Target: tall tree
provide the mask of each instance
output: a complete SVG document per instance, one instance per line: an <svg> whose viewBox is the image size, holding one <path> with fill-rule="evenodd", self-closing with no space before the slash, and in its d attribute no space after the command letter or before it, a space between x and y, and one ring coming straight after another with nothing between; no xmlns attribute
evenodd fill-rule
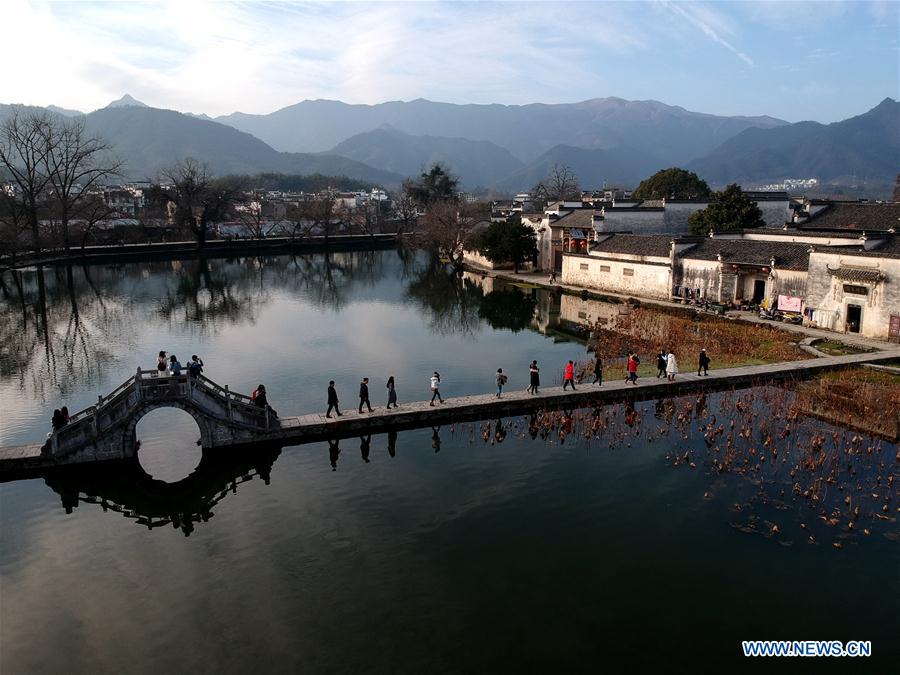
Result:
<svg viewBox="0 0 900 675"><path fill-rule="evenodd" d="M471 231L477 220L467 205L461 205L453 201L437 201L430 205L426 214L424 226L420 234L420 241L424 248L431 253L433 258L446 260L458 268L462 267L464 248L468 240Z"/></svg>
<svg viewBox="0 0 900 675"><path fill-rule="evenodd" d="M418 181L405 181L404 190L408 192L416 203L425 208L436 202L456 201L456 193L459 180L439 163L435 163L428 171L422 173Z"/></svg>
<svg viewBox="0 0 900 675"><path fill-rule="evenodd" d="M118 176L123 163L112 156L111 146L99 137L86 132L84 120L79 118L65 121L54 120L40 127L47 150L44 155L45 169L53 199L53 211L62 231L64 247L68 250L70 246L70 220L78 216L80 207L90 200L93 189L107 179Z"/></svg>
<svg viewBox="0 0 900 675"><path fill-rule="evenodd" d="M556 163L552 168L547 176L532 188L531 195L536 207L542 210L549 202L562 201L580 200L581 192L577 175L571 167Z"/></svg>
<svg viewBox="0 0 900 675"><path fill-rule="evenodd" d="M689 219L688 223L691 233L704 236L712 232L718 232L741 229L751 229L765 226L761 211L755 202L742 192L741 187L736 184L730 184L723 191L714 193L708 207L692 214Z"/></svg>
<svg viewBox="0 0 900 675"><path fill-rule="evenodd" d="M707 183L692 172L676 167L661 170L643 180L633 192L633 197L640 199L675 199L679 200L706 199L711 196L711 191Z"/></svg>
<svg viewBox="0 0 900 675"><path fill-rule="evenodd" d="M31 234L33 248L37 253L40 249L40 228L41 212L46 208L51 177L47 174L47 157L50 150L45 140L54 121L47 112L24 112L17 109L0 124L0 167L8 177L13 187L9 196L19 203L14 212Z"/></svg>
<svg viewBox="0 0 900 675"><path fill-rule="evenodd" d="M187 158L162 172L171 185L170 196L175 205L175 219L178 224L185 226L192 232L197 242L198 250L205 247L211 225L229 214L235 202L241 199L244 188L236 179L217 179L211 176L206 165L192 158Z"/></svg>
<svg viewBox="0 0 900 675"><path fill-rule="evenodd" d="M491 223L489 227L476 238L475 248L494 263L512 263L514 267L514 272L518 274L519 266L531 259L536 252L536 233L532 228L517 222L504 221Z"/></svg>

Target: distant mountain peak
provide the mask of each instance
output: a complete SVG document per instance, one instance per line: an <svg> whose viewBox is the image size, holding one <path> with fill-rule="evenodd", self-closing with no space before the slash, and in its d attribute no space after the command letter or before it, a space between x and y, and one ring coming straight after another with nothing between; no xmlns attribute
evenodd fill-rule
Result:
<svg viewBox="0 0 900 675"><path fill-rule="evenodd" d="M120 98L109 103L105 108L130 107L149 107L144 103L134 98L129 94L127 93Z"/></svg>
<svg viewBox="0 0 900 675"><path fill-rule="evenodd" d="M59 106L53 105L49 105L45 107L49 111L61 115L71 117L79 116L85 114L82 112L77 110L64 108Z"/></svg>

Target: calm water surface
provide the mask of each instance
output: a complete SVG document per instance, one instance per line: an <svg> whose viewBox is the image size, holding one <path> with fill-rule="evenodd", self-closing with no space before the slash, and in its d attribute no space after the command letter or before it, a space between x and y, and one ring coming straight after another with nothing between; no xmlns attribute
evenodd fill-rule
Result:
<svg viewBox="0 0 900 675"><path fill-rule="evenodd" d="M179 411L157 411L140 421L141 463L0 484L0 669L3 673L318 672L535 672L621 670L634 665L678 670L747 667L739 655L741 639L872 639L877 659L862 665L883 670L897 657L900 557L895 520L873 520L871 536L840 534L777 493L785 477L718 476L698 453L698 467L673 466L673 456L704 446L699 422L667 423L666 409L679 410L693 401L643 402L632 412L646 421L630 427L626 408L611 407L609 432L595 440L552 432L533 441L525 418L502 420L502 443L495 440L496 423L463 425L295 447L200 456L194 422ZM565 359L585 357L572 327L613 308L455 277L419 259L392 251L322 256L192 260L36 270L3 276L0 291L0 445L34 442L45 436L54 407L80 410L166 350L185 361L195 352L205 360L207 376L244 393L265 382L273 407L289 415L322 408L327 380L335 379L344 407L353 407L360 377L369 376L373 405L383 405L386 376L395 375L400 402L425 399L431 370L442 372L444 396L490 391L497 366L510 374L510 387L526 387L528 361L539 359L546 384L558 377ZM859 467L861 486L896 470L895 445L864 438L877 452ZM730 395L713 395L704 404L727 420ZM762 417L778 418L777 397L752 403ZM807 421L809 430L836 431L821 422ZM782 533L773 537L765 522L778 522Z"/></svg>

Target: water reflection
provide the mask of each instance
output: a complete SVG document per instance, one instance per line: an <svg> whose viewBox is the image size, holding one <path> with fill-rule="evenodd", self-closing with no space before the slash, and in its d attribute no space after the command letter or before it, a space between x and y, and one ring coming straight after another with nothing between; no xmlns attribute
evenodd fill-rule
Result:
<svg viewBox="0 0 900 675"><path fill-rule="evenodd" d="M630 453L649 453L674 471L697 470L703 473L702 496L711 502L724 495L719 507L738 531L776 537L782 545L824 542L839 548L874 534L895 538L896 516L891 510L893 476L890 468L898 447L893 443L835 427L827 427L815 418L797 415L796 394L790 387L766 386L733 392L698 394L577 409L544 409L523 417L503 418L451 425L451 434L490 446L516 440L597 452L626 450ZM134 461L108 467L97 466L54 472L45 481L61 498L67 513L81 502L100 505L105 511L117 512L149 528L170 524L189 535L197 524L208 521L216 504L244 482L258 476L267 483L280 449L271 446L249 452L208 450L192 476L171 485L147 477ZM328 440L328 462L336 472L340 456L339 439ZM369 466L372 435L359 436L360 459ZM441 453L443 443L441 426L431 426L432 453ZM388 456L396 457L397 431L387 433Z"/></svg>
<svg viewBox="0 0 900 675"><path fill-rule="evenodd" d="M229 494L236 494L239 486L258 477L268 486L274 463L280 453L280 447L259 447L250 452L232 452L221 449L206 451L197 469L188 477L173 484L153 479L145 473L135 461L118 462L113 465L95 465L83 467L74 467L47 475L45 483L59 495L66 513L70 513L82 503L97 505L105 512L117 513L149 529L170 525L181 530L188 537L196 527L214 516L214 507Z"/></svg>
<svg viewBox="0 0 900 675"><path fill-rule="evenodd" d="M117 381L123 376L121 359L132 357L145 332L163 322L170 334L186 333L199 337L215 336L231 326L254 324L261 310L278 295L302 296L314 306L336 311L383 279L402 281L401 299L422 309L431 332L444 335L474 335L483 325L515 332L528 329L562 339L585 340L584 326L601 314L613 314L612 306L514 285L478 274L460 273L404 249L396 251L361 251L293 256L250 256L230 258L193 258L113 264L51 266L4 272L0 277L0 370L4 377L18 377L19 387L32 389L41 400L59 397L110 379Z"/></svg>
<svg viewBox="0 0 900 675"><path fill-rule="evenodd" d="M118 354L110 348L114 344L127 353L137 343L143 322L154 317L167 323L173 331L187 330L198 335L216 334L231 325L252 323L260 308L270 302L274 293L303 291L313 303L336 310L345 304L357 286L369 286L383 276L386 251L356 251L302 256L251 256L236 258L195 258L122 264L40 267L0 273L0 372L4 377L17 376L24 387L25 381L42 397L55 395L98 382L110 367L116 364ZM401 255L404 270L417 262L406 253Z"/></svg>

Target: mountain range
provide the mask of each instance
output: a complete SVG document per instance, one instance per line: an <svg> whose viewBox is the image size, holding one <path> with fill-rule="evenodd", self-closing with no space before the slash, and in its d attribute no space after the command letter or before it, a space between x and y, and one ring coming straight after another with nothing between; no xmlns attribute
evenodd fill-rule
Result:
<svg viewBox="0 0 900 675"><path fill-rule="evenodd" d="M270 172L337 174L393 188L437 161L445 164L467 188L484 187L500 192L514 192L531 187L557 163L571 166L586 189L608 183L632 185L661 168L680 165L691 169L715 186L731 181L770 182L789 177L817 177L820 181L891 184L900 167L900 104L889 98L864 114L836 123L801 122L793 124L771 117L726 117L694 112L657 102L602 98L572 104L488 105L458 105L422 100L355 106L336 101L305 101L266 115L233 114L217 118L150 107L127 95L105 107L87 114L50 105L46 110L70 117L84 114L88 127L108 140L126 162L128 178L144 179L188 155L205 161L216 174ZM0 105L0 117L13 107Z"/></svg>

